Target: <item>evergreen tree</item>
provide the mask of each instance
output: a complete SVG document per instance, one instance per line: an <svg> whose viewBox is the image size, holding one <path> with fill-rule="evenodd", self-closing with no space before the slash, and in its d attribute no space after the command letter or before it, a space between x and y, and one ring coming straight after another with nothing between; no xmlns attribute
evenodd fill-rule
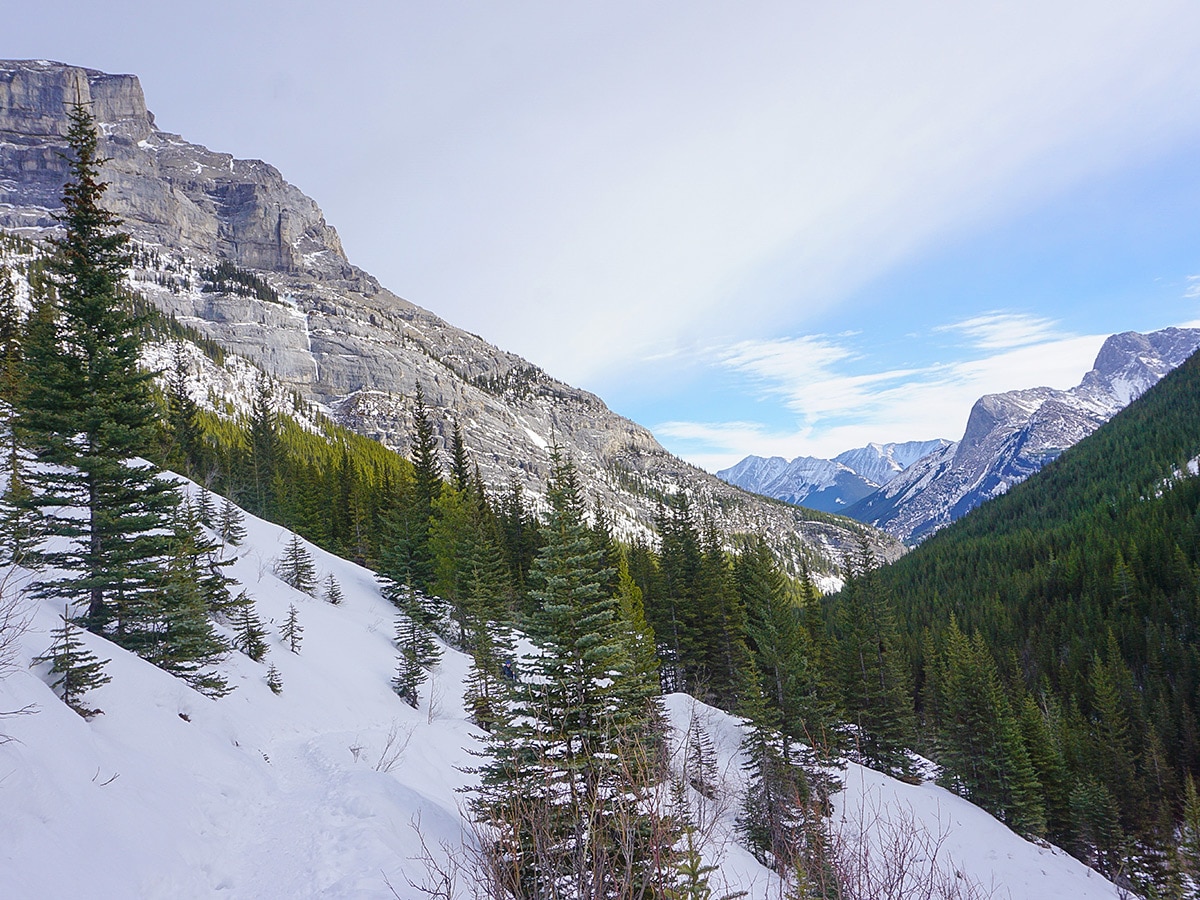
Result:
<svg viewBox="0 0 1200 900"><path fill-rule="evenodd" d="M204 451L199 415L199 407L193 399L188 386L188 368L182 342L176 342L173 347L171 368L166 377L167 399L167 429L170 439L165 456L167 466L180 473L195 480L205 474L202 470Z"/></svg>
<svg viewBox="0 0 1200 900"><path fill-rule="evenodd" d="M624 702L612 686L628 678L632 665L617 614L617 601L600 589L607 576L599 567L600 556L587 529L575 469L555 448L548 494L551 509L545 528L545 544L531 572L535 613L525 627L536 650L523 657L520 685L511 692L512 716L489 735L489 762L481 768L481 785L472 804L474 815L497 833L496 851L509 860L507 890L516 896L609 897L622 890L635 897L657 879L663 829L646 807L646 792L654 775L646 726L650 697L657 693L655 685L645 684L642 702Z"/></svg>
<svg viewBox="0 0 1200 900"><path fill-rule="evenodd" d="M246 531L244 525L244 516L240 509L228 498L224 498L220 510L217 531L222 541L233 546L239 546L246 536Z"/></svg>
<svg viewBox="0 0 1200 900"><path fill-rule="evenodd" d="M298 622L298 611L294 604L289 604L288 616L281 630L281 637L291 652L298 654L304 629Z"/></svg>
<svg viewBox="0 0 1200 900"><path fill-rule="evenodd" d="M244 591L235 600L235 612L232 618L232 623L235 633L232 646L257 662L261 662L267 652L267 631L255 612L253 602Z"/></svg>
<svg viewBox="0 0 1200 900"><path fill-rule="evenodd" d="M315 595L317 580L313 559L298 534L293 534L277 562L277 574L286 584L303 593Z"/></svg>
<svg viewBox="0 0 1200 900"><path fill-rule="evenodd" d="M202 558L205 549L194 510L189 503L178 509L173 528L173 539L162 588L154 597L154 606L143 619L149 626L127 636L138 653L161 668L182 679L201 692L214 697L227 693L230 689L222 677L209 670L228 653L229 645L214 631L208 614L213 605L222 610L230 605L225 576L204 571Z"/></svg>
<svg viewBox="0 0 1200 900"><path fill-rule="evenodd" d="M46 563L63 574L42 579L38 593L84 604L83 622L92 630L109 634L120 643L131 628L133 611L147 608L149 595L156 591L169 537L170 513L178 498L153 465L128 462L148 452L158 423L150 386L152 374L138 370L142 325L121 285L129 263L126 235L117 230L118 219L99 205L106 186L99 178L98 140L91 114L78 104L69 113L70 176L63 190L62 239L56 239L52 268L58 300L48 299L27 333L26 365L39 376L28 381L20 412L21 432L39 460L26 476L49 533L67 539L45 554Z"/></svg>
<svg viewBox="0 0 1200 900"><path fill-rule="evenodd" d="M85 649L79 635L79 630L65 609L61 626L52 632L54 641L47 653L32 659L33 664L50 663L50 673L59 676L51 683L51 687L59 690L61 699L84 718L88 718L101 711L83 706L82 699L88 691L109 682L112 678L103 672L103 668L110 660L100 660L89 650Z"/></svg>
<svg viewBox="0 0 1200 900"><path fill-rule="evenodd" d="M746 721L742 747L747 783L742 809L737 821L737 828L743 840L759 862L782 875L794 868L804 849L811 797L810 785L798 759L799 749L778 727L778 713L769 706L761 691L756 687L745 690L741 712ZM759 680L752 667L751 676Z"/></svg>
<svg viewBox="0 0 1200 900"><path fill-rule="evenodd" d="M943 782L1025 835L1036 837L1045 832L1045 812L1038 782L1017 721L1006 696L990 653L978 635L971 642L962 634L953 618L946 639L945 662L939 674L940 697L939 760L943 766Z"/></svg>
<svg viewBox="0 0 1200 900"><path fill-rule="evenodd" d="M455 420L453 427L451 445L451 472L455 489L464 494L468 491L471 482L467 454L459 421Z"/></svg>
<svg viewBox="0 0 1200 900"><path fill-rule="evenodd" d="M36 527L31 508L31 494L21 473L22 463L18 437L18 419L24 391L22 324L16 302L15 286L8 266L0 265L0 421L3 425L8 469L8 482L0 499L0 561L15 563L26 559L35 544Z"/></svg>
<svg viewBox="0 0 1200 900"><path fill-rule="evenodd" d="M277 695L281 694L283 689L282 678L275 664L273 662L268 665L266 680L267 685L272 692Z"/></svg>
<svg viewBox="0 0 1200 900"><path fill-rule="evenodd" d="M902 657L894 615L882 585L875 576L876 560L866 538L861 538L857 554L850 566L850 580L839 598L837 621L838 672L843 710L855 730L854 739L858 752L867 764L898 777L911 778L911 763L906 751L912 739L914 728L907 667Z"/></svg>
<svg viewBox="0 0 1200 900"><path fill-rule="evenodd" d="M431 624L434 618L422 595L409 586L397 586L386 594L399 608L395 629L395 638L398 651L397 671L392 683L393 690L414 708L418 707L420 686L425 681L428 671L438 664L441 658L441 651L434 637L434 630Z"/></svg>
<svg viewBox="0 0 1200 900"><path fill-rule="evenodd" d="M276 411L270 383L265 375L260 374L255 384L255 396L248 426L248 440L247 457L244 467L248 480L244 497L248 498L253 507L252 511L265 518L271 518L276 515L279 498L277 494L279 469L283 455L279 417Z"/></svg>
<svg viewBox="0 0 1200 900"><path fill-rule="evenodd" d="M324 588L323 599L332 605L340 605L344 599L340 586L333 574L328 573L324 583Z"/></svg>
<svg viewBox="0 0 1200 900"><path fill-rule="evenodd" d="M789 594L788 584L766 542L761 538L751 543L738 557L734 569L735 580L747 612L747 630L765 698L779 712L781 729L793 739L803 741L814 747L826 746L833 712L822 696L817 674L811 664L812 648L808 631L802 620L802 611Z"/></svg>

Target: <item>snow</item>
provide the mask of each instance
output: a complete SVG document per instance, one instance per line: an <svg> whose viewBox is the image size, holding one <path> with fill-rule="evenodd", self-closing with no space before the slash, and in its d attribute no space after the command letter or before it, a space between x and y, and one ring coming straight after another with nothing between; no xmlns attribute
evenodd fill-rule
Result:
<svg viewBox="0 0 1200 900"><path fill-rule="evenodd" d="M18 668L0 681L0 711L37 705L34 713L0 718L0 732L13 739L0 745L0 897L287 898L381 898L420 896L409 884L425 877L416 822L430 847L461 845L463 793L480 747L476 731L465 719L461 697L468 659L448 647L417 711L400 701L389 688L394 668L393 613L369 571L308 544L321 580L332 573L346 598L336 607L290 588L273 574L274 562L292 536L285 529L246 515L247 536L228 572L250 594L270 633L270 652L261 664L235 652L219 667L236 690L216 701L95 635L83 635L87 646L109 662L110 682L85 697L105 713L85 721L61 703L46 685L45 665L30 669L29 660L47 649L61 609L53 601L26 602L32 619L17 643ZM941 842L938 859L1006 898L1116 898L1115 887L1060 852L1024 841L976 807L931 784L907 785L851 764L836 802L835 824L843 834L860 834L859 822L912 822ZM718 880L759 900L780 896L778 880L732 839L741 776L738 720L681 694L664 698L679 741L693 715L699 717L717 750L727 800L699 808L714 823L706 855L721 865ZM299 654L289 653L278 635L290 604L296 604L304 631ZM283 694L274 695L265 683L268 662L282 674ZM15 579L8 580L8 596L17 597Z"/></svg>

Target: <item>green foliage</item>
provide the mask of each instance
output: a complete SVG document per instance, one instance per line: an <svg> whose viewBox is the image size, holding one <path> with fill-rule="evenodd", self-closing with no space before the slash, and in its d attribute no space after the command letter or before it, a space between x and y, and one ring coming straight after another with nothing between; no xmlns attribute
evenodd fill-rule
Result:
<svg viewBox="0 0 1200 900"><path fill-rule="evenodd" d="M231 619L235 634L232 642L234 647L256 662L261 662L267 653L267 631L255 611L252 599L243 591L234 601L234 611Z"/></svg>
<svg viewBox="0 0 1200 900"><path fill-rule="evenodd" d="M947 747L962 707L961 688L938 683L944 675L952 622L991 654L991 672L973 674L985 684L993 711L980 717L1014 718L1036 779L1048 836L1109 873L1120 871L1143 891L1167 890L1162 860L1173 854L1179 787L1200 770L1200 481L1184 474L1187 461L1200 454L1200 358L1194 356L1109 422L1034 476L934 536L893 565L879 571L878 580L894 598L904 658L920 691L917 713Z"/></svg>
<svg viewBox="0 0 1200 900"><path fill-rule="evenodd" d="M150 389L151 374L138 370L142 326L121 286L129 260L126 235L117 230L118 220L98 204L106 186L98 177L97 138L91 116L83 106L75 106L69 115L70 175L63 194L63 237L56 240L50 266L57 294L47 294L30 317L25 336L25 371L37 377L26 377L20 405L19 437L36 455L39 465L29 467L24 481L31 489L30 506L40 510L45 533L67 539L42 557L47 565L64 574L45 577L38 584L38 593L85 604L84 623L91 630L110 635L120 643L143 627L137 617L152 606L167 548L170 514L178 498L155 466L128 462L151 447L157 416Z"/></svg>
<svg viewBox="0 0 1200 900"><path fill-rule="evenodd" d="M62 625L53 631L53 644L46 653L33 659L33 664L50 663L50 673L57 676L51 683L51 687L59 690L61 700L85 718L89 718L101 711L83 706L82 699L88 691L109 682L112 678L102 671L109 660L99 660L91 651L84 648L78 629L65 610L61 617Z"/></svg>
<svg viewBox="0 0 1200 900"><path fill-rule="evenodd" d="M276 571L280 579L297 591L315 596L317 581L314 563L312 558L299 535L293 534L276 564Z"/></svg>
<svg viewBox="0 0 1200 900"><path fill-rule="evenodd" d="M906 751L913 741L914 731L909 676L888 591L879 577L875 558L865 539L860 542L857 557L852 561L849 581L839 596L835 609L834 636L841 709L854 729L853 742L858 753L867 764L900 778L911 778L911 762Z"/></svg>
<svg viewBox="0 0 1200 900"><path fill-rule="evenodd" d="M201 289L205 292L226 293L246 297L251 297L270 302L280 302L278 294L265 280L251 272L240 268L228 261L223 260L214 267L200 270L200 275L204 282Z"/></svg>

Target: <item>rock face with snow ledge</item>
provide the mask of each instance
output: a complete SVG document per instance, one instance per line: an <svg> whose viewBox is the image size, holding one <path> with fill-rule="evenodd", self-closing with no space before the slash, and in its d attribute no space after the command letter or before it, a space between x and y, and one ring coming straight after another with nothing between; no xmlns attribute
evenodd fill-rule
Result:
<svg viewBox="0 0 1200 900"><path fill-rule="evenodd" d="M962 439L916 462L886 485L845 512L849 515L877 526L905 541L918 541L1024 479L1088 435L1184 361L1200 346L1200 329L1170 328L1148 334L1128 332L1107 338L1093 366L1077 387L1064 391L1043 387L984 396L973 407Z"/></svg>
<svg viewBox="0 0 1200 900"><path fill-rule="evenodd" d="M111 160L102 173L111 182L105 200L141 245L153 251L133 274L136 287L164 310L256 364L355 429L406 452L413 421L413 396L420 381L445 447L452 422L457 422L487 484L501 491L515 472L533 497L541 495L549 469L549 446L556 441L576 460L587 494L600 498L622 537L646 536L660 494L684 490L727 532L761 532L793 562L804 560L814 572L832 575L861 532L856 524L765 501L726 484L666 452L647 430L611 412L598 397L558 381L522 358L502 350L386 290L372 276L351 265L317 205L268 164L217 153L156 128L136 78L43 61L0 61L0 225L35 237L51 228L66 170L62 157L68 104L89 101L103 137L101 152ZM201 271L222 259L256 272L278 293L278 301L202 291ZM903 550L892 538L869 531L880 555L892 559Z"/></svg>

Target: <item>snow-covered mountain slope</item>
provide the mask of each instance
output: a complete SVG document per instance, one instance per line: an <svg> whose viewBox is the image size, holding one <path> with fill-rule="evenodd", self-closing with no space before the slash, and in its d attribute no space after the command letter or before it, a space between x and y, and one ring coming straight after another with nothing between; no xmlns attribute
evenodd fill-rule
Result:
<svg viewBox="0 0 1200 900"><path fill-rule="evenodd" d="M292 536L280 528L247 515L247 533L230 572L269 623L269 654L261 664L235 652L219 667L236 690L221 699L209 699L161 670L91 634L86 645L109 663L111 682L86 696L103 714L86 721L62 704L48 687L45 665L30 667L30 659L46 650L61 609L19 597L20 574L5 580L3 597L18 601L28 622L13 642L13 666L0 677L0 711L29 710L0 718L0 789L0 896L7 898L94 897L185 898L381 898L425 896L410 885L427 879L416 825L436 857L463 841L462 804L480 745L460 702L468 660L448 647L419 710L408 707L388 687L395 667L392 607L382 599L370 572L307 544L319 573L336 578L345 598L337 607L296 591L272 575L273 564ZM848 859L871 863L865 871L883 878L883 862L899 839L922 849L913 869L935 869L956 885L982 885L980 896L1029 900L1053 897L1105 900L1119 896L1115 887L1060 851L1024 841L979 809L931 784L906 785L852 764L841 776L846 788L836 796L833 828ZM703 853L717 867L715 891L743 889L755 900L779 897L779 881L734 842L732 828L741 782L736 721L681 694L665 698L677 741L695 716L717 747L721 791L714 799L692 798L713 825ZM288 651L278 632L292 603L305 630L298 655ZM276 696L266 685L267 662L282 674L282 693ZM471 885L459 882L457 896L471 897Z"/></svg>
<svg viewBox="0 0 1200 900"><path fill-rule="evenodd" d="M829 460L812 457L798 457L789 462L780 457L764 458L750 455L731 468L718 471L717 476L730 484L789 503L827 512L839 513L871 494L917 460L946 446L951 442L940 440L882 444L871 443L864 447L846 451Z"/></svg>
<svg viewBox="0 0 1200 900"><path fill-rule="evenodd" d="M848 515L878 526L906 542L917 541L1023 480L1096 429L1186 359L1200 346L1200 329L1170 328L1148 334L1128 332L1107 338L1093 366L1077 387L1064 391L1043 387L984 396L973 407L962 440L920 459L876 492L846 511Z"/></svg>
<svg viewBox="0 0 1200 900"><path fill-rule="evenodd" d="M903 548L890 537L862 531L859 525L768 502L737 489L669 454L646 429L610 411L597 396L560 382L522 358L502 350L394 294L347 260L337 235L315 203L264 161L238 160L157 129L135 78L42 61L0 61L0 226L37 238L54 226L53 215L65 176L64 143L67 103L88 101L102 131L107 201L139 243L133 285L160 308L263 369L352 428L405 452L412 432L415 387L421 383L444 449L456 422L488 486L501 491L517 476L534 499L542 493L549 470L549 446L557 441L575 460L587 495L602 500L622 537L646 537L660 496L683 490L728 533L759 532L795 563L803 557L813 572L832 576L860 533L868 533L883 558L895 558ZM213 290L203 273L223 260L267 282L271 292L238 294Z"/></svg>

